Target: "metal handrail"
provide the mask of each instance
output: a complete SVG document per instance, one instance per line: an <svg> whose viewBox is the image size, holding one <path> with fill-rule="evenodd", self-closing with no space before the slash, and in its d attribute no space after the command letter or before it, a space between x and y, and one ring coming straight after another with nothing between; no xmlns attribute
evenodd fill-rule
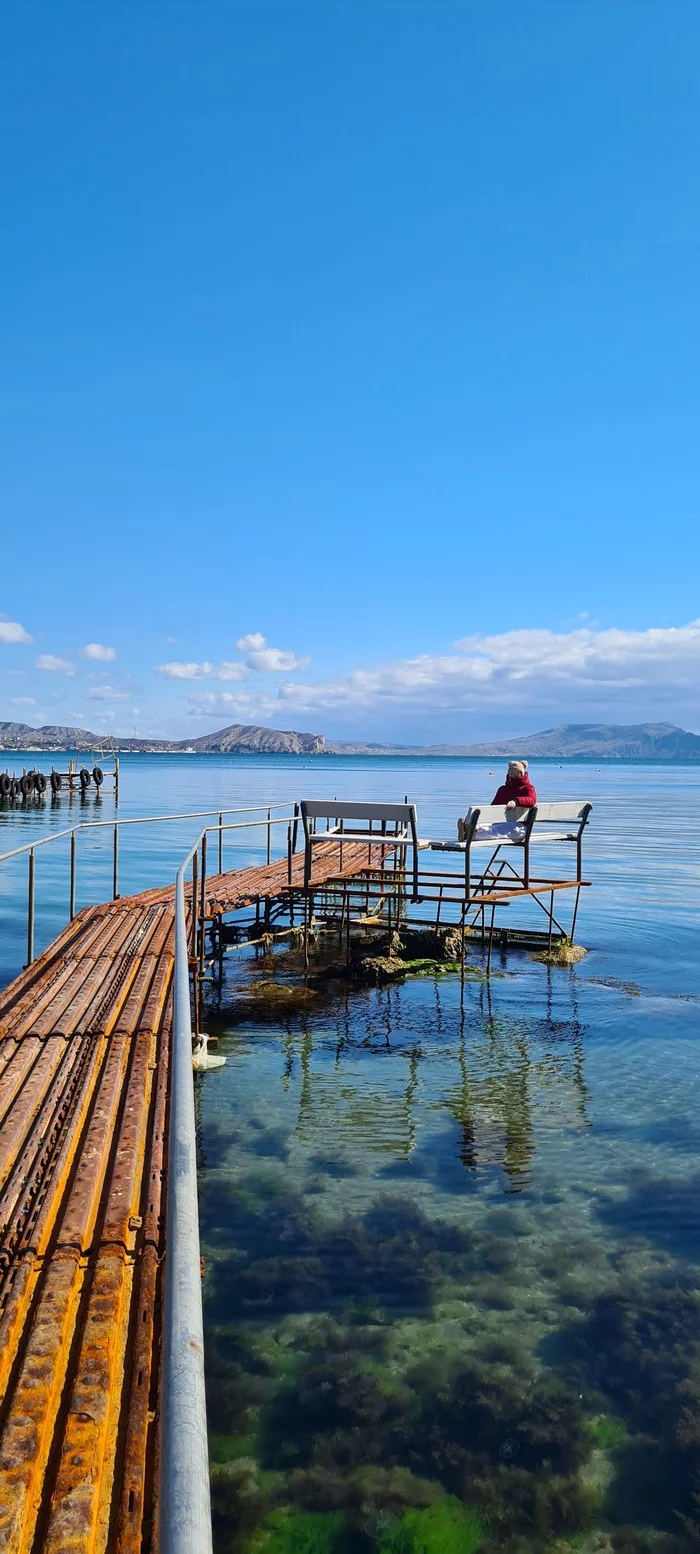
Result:
<svg viewBox="0 0 700 1554"><path fill-rule="evenodd" d="M202 831L178 870L175 886L175 947L173 1025L170 1077L170 1122L169 1126L163 1343L159 1517L161 1554L212 1554L212 1539L204 1368L202 1298L198 1212L196 1145L187 923L185 909L184 875L207 833Z"/></svg>
<svg viewBox="0 0 700 1554"><path fill-rule="evenodd" d="M121 827L133 825L163 824L197 818L218 817L219 826L206 828L200 835L205 837L207 829L218 833L219 874L223 872L223 840L225 831L265 827L267 831L266 857L269 864L271 856L271 830L274 825L295 823L295 815L273 816L273 810L288 807L289 800L268 804L155 816L145 816L83 822L26 843L0 856L0 864L23 855L28 854L27 913L27 966L32 964L34 957L35 879L35 852L39 848L70 836L69 921L75 916L77 852L77 837L83 830L111 828L113 834L112 857L112 900L119 898L119 832ZM265 819L224 823L224 815L255 815L263 811Z"/></svg>
<svg viewBox="0 0 700 1554"><path fill-rule="evenodd" d="M269 811L279 808L284 808L291 801L287 800L270 805L264 804L226 809L221 809L154 816L128 817L95 821L79 822L74 826L36 839L6 853L0 855L0 863L39 847L47 845L64 837L94 828L119 828L130 825L173 822L197 818L206 818L212 815L222 816L232 814L257 813L262 810ZM271 824L278 823L278 819L273 817ZM267 824L266 820L254 824Z"/></svg>

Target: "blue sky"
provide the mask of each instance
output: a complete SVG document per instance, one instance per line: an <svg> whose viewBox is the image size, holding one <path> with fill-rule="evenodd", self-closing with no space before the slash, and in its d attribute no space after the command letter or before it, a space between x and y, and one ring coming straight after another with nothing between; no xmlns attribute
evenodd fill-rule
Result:
<svg viewBox="0 0 700 1554"><path fill-rule="evenodd" d="M461 0L314 0L141 0L141 4L25 0L0 15L1 385L0 717L183 736L245 720L367 738L468 740L569 721L662 718L700 727L698 364L700 357L700 8L695 0Z"/></svg>

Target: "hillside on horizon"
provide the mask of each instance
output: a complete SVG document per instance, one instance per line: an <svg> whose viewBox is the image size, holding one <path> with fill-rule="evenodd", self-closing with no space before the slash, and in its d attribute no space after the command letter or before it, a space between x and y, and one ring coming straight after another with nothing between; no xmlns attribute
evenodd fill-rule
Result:
<svg viewBox="0 0 700 1554"><path fill-rule="evenodd" d="M302 754L313 753L324 748L324 736L269 728L263 726L234 724L209 735L177 741L131 738L108 734L100 734L74 726L44 725L37 729L23 723L0 721L0 750L31 750L62 751L76 748L114 746L117 751L127 753L172 753L192 751L206 753L276 753Z"/></svg>
<svg viewBox="0 0 700 1554"><path fill-rule="evenodd" d="M114 745L117 753L199 753L226 754L385 755L544 759L599 759L700 760L700 736L667 722L626 725L597 724L563 724L528 735L471 744L398 745L389 743L327 740L323 735L251 725L234 724L197 738L174 741L111 736L68 725L44 725L37 729L20 722L0 721L0 750L54 752Z"/></svg>
<svg viewBox="0 0 700 1554"><path fill-rule="evenodd" d="M528 735L471 744L436 744L428 746L401 746L330 741L325 744L326 751L341 754L391 754L478 757L493 759L523 758L530 759L542 758L571 759L578 757L605 759L700 759L700 736L668 722L626 725L597 724L564 724Z"/></svg>

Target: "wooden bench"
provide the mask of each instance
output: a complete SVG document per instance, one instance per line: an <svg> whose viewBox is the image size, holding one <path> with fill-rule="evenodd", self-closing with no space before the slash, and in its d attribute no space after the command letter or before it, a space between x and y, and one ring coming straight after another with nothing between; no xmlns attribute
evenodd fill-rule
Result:
<svg viewBox="0 0 700 1554"><path fill-rule="evenodd" d="M412 879L414 901L418 896L418 852L420 844L417 833L417 815L415 806L408 803L395 804L346 802L334 800L300 801L300 810L305 842L304 875L304 888L308 890L311 880L312 850L315 843L337 840L342 846L343 842L366 842L369 847L384 847L390 850L411 848L413 853ZM319 830L318 821L325 821L325 828Z"/></svg>
<svg viewBox="0 0 700 1554"><path fill-rule="evenodd" d="M471 870L470 860L472 847L491 846L495 857L503 846L514 846L523 849L523 885L529 888L530 874L530 848L533 843L572 843L576 845L576 881L582 880L582 835L592 809L592 803L558 802L539 804L530 808L507 809L501 805L471 806L464 819L465 839L461 842L430 842L433 850L456 851L465 854L465 879L469 881Z"/></svg>

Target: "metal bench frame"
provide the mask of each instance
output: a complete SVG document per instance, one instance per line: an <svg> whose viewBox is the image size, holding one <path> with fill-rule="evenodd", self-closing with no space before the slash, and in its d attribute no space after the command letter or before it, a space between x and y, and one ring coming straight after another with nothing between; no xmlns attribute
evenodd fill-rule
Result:
<svg viewBox="0 0 700 1554"><path fill-rule="evenodd" d="M465 885L466 899L470 900L471 852L473 847L492 847L492 855L481 878L481 884L489 877L492 865L502 847L519 847L524 851L522 883L525 889L530 887L530 847L533 842L551 843L570 842L576 844L576 882L582 881L582 835L593 807L591 803L557 802L510 810L502 806L475 806L470 808L464 820L465 830L465 842L430 842L431 849L441 851L457 851L465 855ZM479 828L505 822L516 824L523 828L522 836L478 836Z"/></svg>
<svg viewBox="0 0 700 1554"><path fill-rule="evenodd" d="M530 884L530 847L533 842L571 842L576 844L576 881L582 880L582 835L592 809L592 803L580 805L564 802L541 804L525 809L508 810L501 806L471 807L465 819L466 835L464 844L465 854L465 876L469 881L471 847L476 846L496 846L489 867L502 846L517 846L523 849L523 886L528 889ZM505 821L524 826L523 837L477 837L479 827Z"/></svg>
<svg viewBox="0 0 700 1554"><path fill-rule="evenodd" d="M368 844L368 860L370 847L376 846L388 849L412 849L412 901L418 900L418 855L419 847L416 806L408 803L362 803L333 800L301 800L300 810L305 842L304 873L304 887L307 891L311 887L313 845L337 840L342 848L343 842L363 842ZM318 830L319 820L327 822L324 829ZM367 822L362 828L358 822Z"/></svg>

